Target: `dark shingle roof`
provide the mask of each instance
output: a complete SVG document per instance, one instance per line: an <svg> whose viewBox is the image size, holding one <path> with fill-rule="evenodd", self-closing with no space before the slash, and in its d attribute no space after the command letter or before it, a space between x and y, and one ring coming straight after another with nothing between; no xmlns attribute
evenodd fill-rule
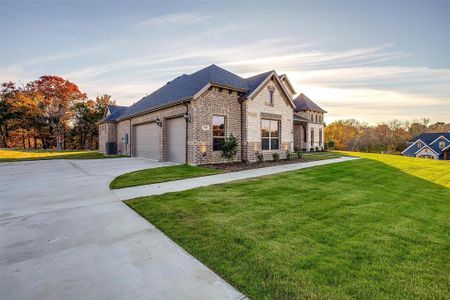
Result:
<svg viewBox="0 0 450 300"><path fill-rule="evenodd" d="M450 140L450 132L445 132L447 133L423 133L417 136L410 141L413 142L414 142L420 139L421 140L428 145L436 139L440 137L440 136L444 136L446 139Z"/></svg>
<svg viewBox="0 0 450 300"><path fill-rule="evenodd" d="M326 113L326 111L321 108L305 95L303 93L296 97L293 101L295 105L295 111L299 111L310 110L319 112L324 113Z"/></svg>
<svg viewBox="0 0 450 300"><path fill-rule="evenodd" d="M205 86L210 83L243 91L249 91L249 86L246 80L213 64L213 65L198 71L190 75L183 75L173 80L154 92L134 104L123 114L121 118L125 118L136 114L170 104L174 104L191 98Z"/></svg>
<svg viewBox="0 0 450 300"><path fill-rule="evenodd" d="M110 113L107 117L106 115L105 121L117 121L126 110L129 107L123 106L110 105L109 107L108 105L108 109L110 112Z"/></svg>
<svg viewBox="0 0 450 300"><path fill-rule="evenodd" d="M243 95L246 96L247 96L251 94L267 77L272 74L273 71L269 71L267 72L250 77L245 79L245 81L248 87L247 86L248 91Z"/></svg>
<svg viewBox="0 0 450 300"><path fill-rule="evenodd" d="M173 80L154 92L140 100L131 106L121 115L120 119L124 119L128 117L167 105L173 104L190 99L205 86L209 83L231 88L244 92L244 96L251 94L273 71L264 73L245 79L238 76L213 64L190 75L185 74Z"/></svg>

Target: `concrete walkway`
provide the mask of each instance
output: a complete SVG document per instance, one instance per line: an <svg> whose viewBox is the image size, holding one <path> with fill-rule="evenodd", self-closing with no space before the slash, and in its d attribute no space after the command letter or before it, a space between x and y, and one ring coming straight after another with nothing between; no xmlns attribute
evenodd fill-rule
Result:
<svg viewBox="0 0 450 300"><path fill-rule="evenodd" d="M189 254L115 197L109 188L110 181L117 175L134 170L164 166L169 164L144 159L132 158L95 160L61 160L0 163L0 299L200 299L240 299L242 294Z"/></svg>
<svg viewBox="0 0 450 300"><path fill-rule="evenodd" d="M341 157L339 158L331 159L308 162L304 163L288 164L256 169L234 172L195 178L147 185L142 186L119 189L113 191L119 200L125 200L144 196L164 194L164 193L181 191L195 188L234 181L274 174L302 169L312 167L354 160L359 158L351 157Z"/></svg>

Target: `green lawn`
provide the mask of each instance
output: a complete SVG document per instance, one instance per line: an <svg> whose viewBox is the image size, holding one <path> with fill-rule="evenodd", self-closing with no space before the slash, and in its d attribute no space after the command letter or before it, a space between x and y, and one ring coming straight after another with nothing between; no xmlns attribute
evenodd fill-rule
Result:
<svg viewBox="0 0 450 300"><path fill-rule="evenodd" d="M304 159L311 160L321 160L334 158L338 158L347 155L336 152L304 152L302 156Z"/></svg>
<svg viewBox="0 0 450 300"><path fill-rule="evenodd" d="M364 159L323 166L254 179L127 201L128 205L160 229L178 244L252 299L290 299L309 298L332 299L352 298L367 299L382 298L403 299L407 298L448 299L450 266L450 191L448 184L450 177L450 163L380 155L369 155L370 159Z"/></svg>
<svg viewBox="0 0 450 300"><path fill-rule="evenodd" d="M33 149L8 149L0 148L0 162L24 161L33 160L65 159L92 159L109 158L122 157L119 155L105 155L100 153L96 151L65 151Z"/></svg>
<svg viewBox="0 0 450 300"><path fill-rule="evenodd" d="M413 158L404 156L383 154L342 151L332 152L332 153L341 154L348 156L354 156L379 161L401 170L401 172L415 176L444 186L450 188L450 161L434 160L427 160L419 158Z"/></svg>
<svg viewBox="0 0 450 300"><path fill-rule="evenodd" d="M222 171L214 169L187 165L177 165L175 166L171 166L148 169L141 170L123 174L115 178L110 184L110 189L116 189L162 182L176 180L185 179L216 174L222 173Z"/></svg>

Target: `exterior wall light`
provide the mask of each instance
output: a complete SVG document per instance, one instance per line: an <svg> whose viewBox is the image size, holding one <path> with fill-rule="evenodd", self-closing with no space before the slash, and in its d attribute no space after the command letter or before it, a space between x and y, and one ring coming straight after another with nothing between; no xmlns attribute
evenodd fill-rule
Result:
<svg viewBox="0 0 450 300"><path fill-rule="evenodd" d="M207 153L207 148L205 144L202 144L200 148L200 152L201 152L203 157L206 157Z"/></svg>
<svg viewBox="0 0 450 300"><path fill-rule="evenodd" d="M156 122L157 126L162 127L162 122L159 117L158 119L157 117Z"/></svg>
<svg viewBox="0 0 450 300"><path fill-rule="evenodd" d="M183 116L186 121L189 122L191 121L191 116L187 113L186 112Z"/></svg>

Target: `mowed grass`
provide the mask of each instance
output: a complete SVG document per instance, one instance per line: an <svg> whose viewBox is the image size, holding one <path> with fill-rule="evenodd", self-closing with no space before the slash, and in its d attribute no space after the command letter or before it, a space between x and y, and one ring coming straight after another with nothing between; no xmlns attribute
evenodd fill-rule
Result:
<svg viewBox="0 0 450 300"><path fill-rule="evenodd" d="M444 186L450 188L450 161L438 160L430 160L419 158L413 158L404 156L384 154L368 153L344 151L331 152L348 156L354 156L379 161L396 168L407 174L409 174Z"/></svg>
<svg viewBox="0 0 450 300"><path fill-rule="evenodd" d="M122 157L119 155L105 155L100 153L96 151L65 151L34 149L6 149L2 148L0 151L0 162L26 161L31 160L38 160L61 159L94 159L109 158Z"/></svg>
<svg viewBox="0 0 450 300"><path fill-rule="evenodd" d="M362 299L393 298L448 299L450 266L450 189L443 186L441 178L434 184L435 179L450 176L450 166L421 159L420 164L430 171L426 179L412 175L409 165L392 157L391 165L383 162L384 158L364 159L323 166L256 179L131 200L126 203L194 256L252 299L291 299L308 298L331 299L357 298Z"/></svg>
<svg viewBox="0 0 450 300"><path fill-rule="evenodd" d="M222 171L209 168L186 165L178 165L174 166L171 166L147 169L126 173L115 178L110 184L110 189L116 189L163 182L205 176L222 173Z"/></svg>
<svg viewBox="0 0 450 300"><path fill-rule="evenodd" d="M304 152L302 155L303 158L309 160L322 160L327 159L338 158L347 155L336 152Z"/></svg>

